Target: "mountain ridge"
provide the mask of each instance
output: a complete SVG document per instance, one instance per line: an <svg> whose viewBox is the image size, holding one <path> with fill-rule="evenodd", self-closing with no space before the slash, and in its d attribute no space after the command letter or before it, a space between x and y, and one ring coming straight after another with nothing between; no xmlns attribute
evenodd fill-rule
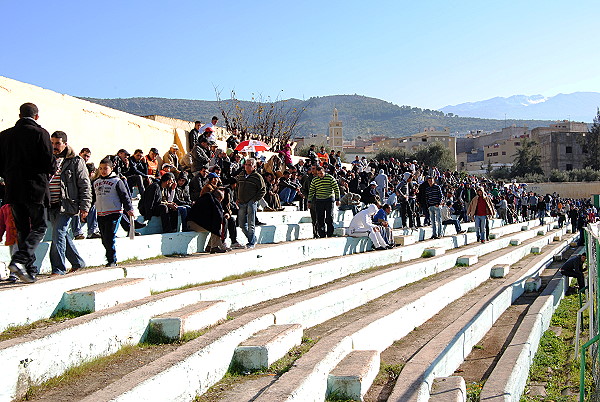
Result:
<svg viewBox="0 0 600 402"><path fill-rule="evenodd" d="M530 128L546 126L556 120L516 119L507 120L501 119L488 119L458 116L440 111L403 105L399 106L384 100L355 94L353 95L331 95L319 97L312 97L306 100L291 98L279 102L288 102L289 106L306 109L299 122L295 136L308 136L312 134L327 133L334 106L338 109L339 117L343 124L344 138L351 139L362 136L378 135L392 137L408 136L422 131L425 127L449 128L450 132L458 132L463 133L472 130L499 131L507 125L526 126ZM192 121L199 120L206 123L214 115L221 117L217 101L149 97L102 99L81 97L86 100L119 110L142 116L155 114ZM251 105L251 101L242 101L242 108Z"/></svg>
<svg viewBox="0 0 600 402"><path fill-rule="evenodd" d="M542 95L513 95L509 97L495 97L480 101L463 103L456 105L448 105L439 110L445 113L452 113L460 116L490 119L503 119L505 116L512 119L521 119L526 118L540 120L561 120L566 119L576 121L591 122L600 104L600 92L576 92L569 94L560 93L551 97L546 97Z"/></svg>

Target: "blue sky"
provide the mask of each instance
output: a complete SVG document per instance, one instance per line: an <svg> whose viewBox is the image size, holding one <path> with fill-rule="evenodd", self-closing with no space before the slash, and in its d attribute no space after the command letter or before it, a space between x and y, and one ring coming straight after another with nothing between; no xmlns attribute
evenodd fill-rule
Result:
<svg viewBox="0 0 600 402"><path fill-rule="evenodd" d="M472 1L259 1L113 1L31 1L0 0L0 75L72 95L105 98L148 96L215 100L215 86L226 96L234 88L239 98L249 99L253 93L271 97L296 98L354 93L383 99L399 105L433 108L500 96L569 93L580 91L600 92L600 53L596 51L598 42L597 1L526 0L493 2L484 0Z"/></svg>

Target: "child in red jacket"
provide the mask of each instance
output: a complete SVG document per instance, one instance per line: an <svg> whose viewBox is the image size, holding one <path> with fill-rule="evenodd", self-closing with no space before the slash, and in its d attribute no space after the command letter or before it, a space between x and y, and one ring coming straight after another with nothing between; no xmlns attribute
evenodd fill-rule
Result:
<svg viewBox="0 0 600 402"><path fill-rule="evenodd" d="M4 244L9 247L10 255L14 254L18 247L14 247L17 242L17 231L15 226L14 219L12 214L12 210L9 204L4 204L0 209L0 242L6 232L6 239ZM17 278L12 272L7 279L10 282L16 282Z"/></svg>

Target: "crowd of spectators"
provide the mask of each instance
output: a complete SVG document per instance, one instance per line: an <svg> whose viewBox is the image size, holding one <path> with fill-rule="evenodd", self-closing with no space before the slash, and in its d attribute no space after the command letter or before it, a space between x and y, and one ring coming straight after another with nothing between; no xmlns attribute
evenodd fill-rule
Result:
<svg viewBox="0 0 600 402"><path fill-rule="evenodd" d="M444 236L447 224L462 234L461 223L475 221L477 241L484 242L489 239L489 218L498 218L505 224L537 219L543 225L547 216L557 216L559 227L571 223L573 231L580 230L589 222L595 222L597 211L588 200L565 199L556 194L535 194L523 184L502 182L448 170L443 171L415 160L380 159L369 160L357 156L350 164L343 163L340 152L310 145L307 156L293 161L291 143L267 157L262 152L240 152L235 149L240 143L236 130L226 140L226 150L218 147L215 136L218 118L214 116L211 122L203 126L198 121L188 137L189 151L183 153L175 143L162 153L154 146L145 154L141 148L129 153L125 148L103 158L97 169L90 161L92 150L84 147L78 154L68 145L66 133L58 131L52 134L50 151L52 159L44 159L47 181L40 179L41 185L48 187L49 200L35 200L48 207L48 219L52 225L52 242L50 254L53 275L66 274L65 259L69 261L73 271L86 266L72 239L101 238L106 251L107 266L115 266L117 262L114 238L119 225L133 237L152 219L159 219L163 233L201 229L211 233L206 252L223 253L235 248L254 248L256 241L257 211L282 211L287 205L311 212L314 238L333 237L335 208L352 211L354 217L347 230L350 235L369 235L376 250L394 247L389 218L400 218L402 228L412 230L431 225L433 238ZM0 232L7 233L7 244L15 244L19 238L12 214L4 206L0 211ZM28 271L30 278L18 270L10 279L22 278L36 280L30 249L17 268ZM32 124L34 110L25 108L23 120ZM247 245L239 244L237 236L238 225L247 239ZM12 198L0 195L6 204ZM87 236L82 230L87 222ZM136 212L132 201L138 201ZM138 214L144 218L133 220Z"/></svg>

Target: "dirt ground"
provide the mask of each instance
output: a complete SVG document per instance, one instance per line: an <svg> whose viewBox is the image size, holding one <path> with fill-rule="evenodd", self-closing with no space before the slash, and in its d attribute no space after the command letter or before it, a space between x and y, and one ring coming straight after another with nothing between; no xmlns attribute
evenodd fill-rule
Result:
<svg viewBox="0 0 600 402"><path fill-rule="evenodd" d="M30 394L21 399L31 401L54 401L59 402L80 400L142 366L155 360L176 349L178 344L161 345L138 347L131 347L120 353L111 356L96 363L92 363L81 373L66 377L50 387L43 387L37 388Z"/></svg>

